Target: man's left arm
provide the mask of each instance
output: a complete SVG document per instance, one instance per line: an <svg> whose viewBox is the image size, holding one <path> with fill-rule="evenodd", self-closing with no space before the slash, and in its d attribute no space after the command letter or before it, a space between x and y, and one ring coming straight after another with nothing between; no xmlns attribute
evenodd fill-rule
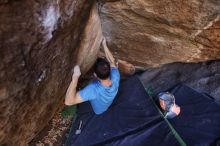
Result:
<svg viewBox="0 0 220 146"><path fill-rule="evenodd" d="M75 66L74 68L74 72L72 76L72 80L67 90L65 100L65 105L69 105L68 106L76 104L83 102L83 101L80 95L79 96L79 92L76 92L76 88L77 86L78 80L81 74L79 66Z"/></svg>
<svg viewBox="0 0 220 146"><path fill-rule="evenodd" d="M104 49L104 51L106 58L110 64L111 67L116 67L117 69L117 66L114 58L108 47L107 48L106 40L107 39L103 38L102 45Z"/></svg>

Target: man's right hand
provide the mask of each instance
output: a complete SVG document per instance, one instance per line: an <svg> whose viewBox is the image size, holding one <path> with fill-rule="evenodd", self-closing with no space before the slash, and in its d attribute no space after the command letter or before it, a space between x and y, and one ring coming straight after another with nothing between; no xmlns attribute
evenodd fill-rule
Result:
<svg viewBox="0 0 220 146"><path fill-rule="evenodd" d="M76 65L74 68L74 72L72 76L73 77L71 78L78 77L82 74L81 73L79 65Z"/></svg>

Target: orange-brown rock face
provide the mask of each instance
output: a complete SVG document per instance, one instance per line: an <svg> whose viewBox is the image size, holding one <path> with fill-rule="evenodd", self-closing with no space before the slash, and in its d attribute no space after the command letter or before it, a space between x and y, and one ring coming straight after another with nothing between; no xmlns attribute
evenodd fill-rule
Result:
<svg viewBox="0 0 220 146"><path fill-rule="evenodd" d="M102 0L102 3L100 7L100 11L103 33L107 38L108 43L113 51L117 51L121 59L133 62L134 63L139 66L157 66L161 64L178 61L185 62L194 62L206 60L220 59L220 48L219 44L220 36L220 1L216 0L186 0L182 1L176 0L162 0L158 1L152 0Z"/></svg>
<svg viewBox="0 0 220 146"><path fill-rule="evenodd" d="M97 57L100 50L100 45L103 38L101 26L100 17L99 17L96 4L94 4L91 10L86 26L82 35L81 36L81 40L80 44L78 48L79 52L78 50L77 64L79 64L83 73L87 72L92 66L94 63Z"/></svg>
<svg viewBox="0 0 220 146"><path fill-rule="evenodd" d="M0 145L18 146L22 145L32 139L35 134L41 130L50 119L64 97L65 92L71 77L71 70L77 59L78 48L80 40L80 34L82 33L88 18L89 13L94 1L82 0L37 0L4 0L0 2L0 112Z"/></svg>

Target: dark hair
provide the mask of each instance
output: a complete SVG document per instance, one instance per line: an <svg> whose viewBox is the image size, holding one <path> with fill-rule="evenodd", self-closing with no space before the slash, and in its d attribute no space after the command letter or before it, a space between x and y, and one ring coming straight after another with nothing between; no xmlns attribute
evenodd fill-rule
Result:
<svg viewBox="0 0 220 146"><path fill-rule="evenodd" d="M103 80L108 78L110 75L110 65L108 61L103 58L98 58L95 63L94 67L94 71L96 74L98 78Z"/></svg>

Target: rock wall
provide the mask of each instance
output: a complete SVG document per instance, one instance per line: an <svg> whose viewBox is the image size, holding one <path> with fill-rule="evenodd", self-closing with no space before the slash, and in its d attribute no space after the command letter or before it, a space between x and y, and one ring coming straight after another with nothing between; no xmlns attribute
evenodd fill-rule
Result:
<svg viewBox="0 0 220 146"><path fill-rule="evenodd" d="M173 63L167 64L157 68L150 68L148 69L142 74L140 76L141 81L145 84L152 87L153 90L155 95L161 92L161 91L165 91L171 88L180 83L183 83L188 85L193 88L202 93L207 93L213 97L215 98L216 102L220 103L220 71L220 61L206 61L208 62L192 63Z"/></svg>
<svg viewBox="0 0 220 146"><path fill-rule="evenodd" d="M107 39L109 45L114 52L118 52L119 56L122 60L130 61L139 66L155 66L172 62L195 62L209 60L220 59L220 5L220 1L216 0L185 0L181 1L177 0L162 0L158 1L152 0L100 0L100 11L103 33L103 34Z"/></svg>
<svg viewBox="0 0 220 146"><path fill-rule="evenodd" d="M86 26L82 35L81 36L81 40L78 51L77 64L79 64L83 73L85 73L91 68L95 61L99 53L100 49L100 45L103 38L101 26L100 18L97 11L97 6L98 5L94 4L91 10L90 15L87 22Z"/></svg>
<svg viewBox="0 0 220 146"><path fill-rule="evenodd" d="M0 112L0 145L17 146L23 146L37 134L48 122L63 101L64 95L71 78L71 70L77 61L77 56L79 49L80 37L86 24L90 10L94 2L86 0L35 0L4 0L0 2Z"/></svg>

